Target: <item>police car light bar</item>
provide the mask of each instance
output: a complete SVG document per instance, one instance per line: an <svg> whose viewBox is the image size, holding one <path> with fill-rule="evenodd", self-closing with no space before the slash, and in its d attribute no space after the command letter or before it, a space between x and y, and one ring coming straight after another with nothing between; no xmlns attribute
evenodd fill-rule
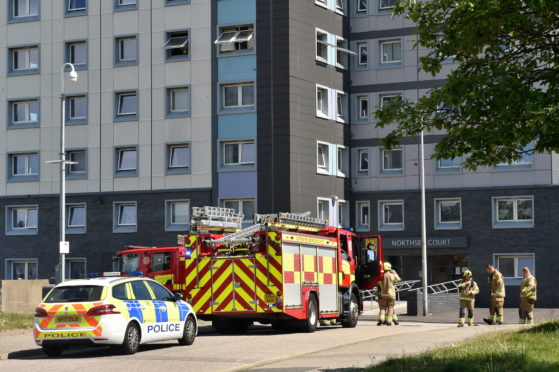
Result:
<svg viewBox="0 0 559 372"><path fill-rule="evenodd" d="M134 271L132 272L106 272L90 273L89 272L88 277L92 278L99 277L111 277L132 276L142 276L142 272L138 271Z"/></svg>

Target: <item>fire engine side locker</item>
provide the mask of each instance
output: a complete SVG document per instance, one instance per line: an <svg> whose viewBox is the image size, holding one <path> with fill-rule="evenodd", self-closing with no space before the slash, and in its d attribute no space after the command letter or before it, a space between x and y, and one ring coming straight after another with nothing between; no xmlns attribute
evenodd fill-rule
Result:
<svg viewBox="0 0 559 372"><path fill-rule="evenodd" d="M212 274L212 287L211 285L212 299L211 304L213 313L226 312L237 312L256 311L255 270L256 267L254 258L217 258L212 260L211 266Z"/></svg>

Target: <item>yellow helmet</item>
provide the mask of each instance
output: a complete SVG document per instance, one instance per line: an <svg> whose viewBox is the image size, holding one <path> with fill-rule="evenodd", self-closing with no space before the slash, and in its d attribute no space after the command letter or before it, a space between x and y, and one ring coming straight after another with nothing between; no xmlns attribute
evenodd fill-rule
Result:
<svg viewBox="0 0 559 372"><path fill-rule="evenodd" d="M466 276L472 277L472 272L469 270L465 270L463 273L463 277L468 277Z"/></svg>
<svg viewBox="0 0 559 372"><path fill-rule="evenodd" d="M391 270L392 266L389 262L384 262L384 271L388 271Z"/></svg>

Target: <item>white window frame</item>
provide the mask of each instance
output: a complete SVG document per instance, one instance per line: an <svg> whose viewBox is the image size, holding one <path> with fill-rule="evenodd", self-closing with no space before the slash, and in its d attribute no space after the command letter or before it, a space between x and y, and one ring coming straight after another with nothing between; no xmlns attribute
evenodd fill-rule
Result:
<svg viewBox="0 0 559 372"><path fill-rule="evenodd" d="M370 153L369 149L358 149L357 152L357 163L358 161L357 168L357 172L361 174L368 174L370 170L370 163L371 165L370 158ZM363 155L367 155L367 167L366 169L362 168L362 159Z"/></svg>
<svg viewBox="0 0 559 372"><path fill-rule="evenodd" d="M127 112L123 112L122 109L122 101L123 97L128 96L132 96L136 97L136 109L140 108L139 107L138 96L137 92L119 92L121 93L117 93L118 97L118 98L117 116L122 116L124 117L129 116L133 116L137 115L137 111Z"/></svg>
<svg viewBox="0 0 559 372"><path fill-rule="evenodd" d="M178 31L173 31L167 32L166 40L163 46L163 48L167 51L175 49L185 49L186 47L187 53L183 56L186 57L190 55L190 32L187 30L182 30ZM174 56L167 56L167 58ZM181 34L187 34L185 35L179 35Z"/></svg>
<svg viewBox="0 0 559 372"><path fill-rule="evenodd" d="M317 173L329 175L330 163L331 162L329 150L330 148L330 144L325 142L317 141L316 153L317 157ZM323 149L322 154L322 159L321 159L319 149ZM321 166L321 160L323 164Z"/></svg>
<svg viewBox="0 0 559 372"><path fill-rule="evenodd" d="M39 16L40 10L40 0L24 0L26 9L25 15L16 15L16 0L8 0L12 2L12 12L11 17L14 19L18 19L31 17L35 17ZM36 1L38 4L39 11L35 14L31 14L31 2Z"/></svg>
<svg viewBox="0 0 559 372"><path fill-rule="evenodd" d="M364 121L368 121L369 119L369 97L366 95L359 95L361 96L357 96L357 102L358 108L357 106L358 112L358 120ZM366 115L363 115L363 109L362 105L364 101L366 104Z"/></svg>
<svg viewBox="0 0 559 372"><path fill-rule="evenodd" d="M329 221L330 222L331 221L330 214L330 205L331 199L329 198L318 197L317 200L317 218ZM323 218L326 216L322 215L321 217L321 205L326 205L326 209L325 209L328 218Z"/></svg>
<svg viewBox="0 0 559 372"><path fill-rule="evenodd" d="M461 198L434 198L435 208L435 229L440 230L454 230L461 229L462 225L462 203ZM449 203L451 202L457 202L459 205L459 220L455 221L442 221L442 212L441 208L444 203Z"/></svg>
<svg viewBox="0 0 559 372"><path fill-rule="evenodd" d="M124 147L122 148L117 148L117 172L130 171L136 171L138 167L138 157L137 148L135 147ZM128 151L132 152L133 151L135 155L135 159L136 159L134 168L126 168L122 167L122 161L123 153Z"/></svg>
<svg viewBox="0 0 559 372"><path fill-rule="evenodd" d="M317 60L324 63L328 63L328 54L330 45L329 45L328 41L328 37L329 33L323 30L316 28L315 31L315 56L316 60ZM326 55L324 58L323 56L319 54L319 48L318 44L319 44L323 45L326 51ZM323 40L319 39L319 34L325 36L327 40Z"/></svg>
<svg viewBox="0 0 559 372"><path fill-rule="evenodd" d="M370 229L371 218L370 201L356 201L356 223L358 231L369 231ZM368 212L364 215L363 210L366 206Z"/></svg>
<svg viewBox="0 0 559 372"><path fill-rule="evenodd" d="M493 228L533 228L535 224L535 209L534 196L528 195L523 196L507 196L493 197L492 200L493 222ZM498 205L500 201L513 201L513 220L501 220L499 217L499 209ZM525 201L530 199L532 206L532 217L530 220L526 219L518 219L518 201Z"/></svg>
<svg viewBox="0 0 559 372"><path fill-rule="evenodd" d="M113 232L118 233L128 233L137 231L138 217L138 206L136 201L114 201L113 204ZM123 207L127 207L132 205L135 209L135 219L133 223L121 223L121 219L122 215Z"/></svg>
<svg viewBox="0 0 559 372"><path fill-rule="evenodd" d="M255 29L254 24L247 24L243 25L223 26L219 28L219 37L214 42L218 47L218 53L220 54L237 53L250 52L254 51L254 39ZM230 38L225 39L225 34L233 34ZM246 42L246 48L240 48ZM248 35L240 36L244 33L248 33Z"/></svg>
<svg viewBox="0 0 559 372"><path fill-rule="evenodd" d="M335 3L336 11L342 14L344 13L344 1L346 0L336 0Z"/></svg>
<svg viewBox="0 0 559 372"><path fill-rule="evenodd" d="M336 145L336 175L339 177L347 177L348 175L348 162L349 164L348 148L342 145Z"/></svg>
<svg viewBox="0 0 559 372"><path fill-rule="evenodd" d="M336 67L343 69L348 69L349 63L349 55L354 55L357 54L348 48L348 41L340 36L336 36Z"/></svg>
<svg viewBox="0 0 559 372"><path fill-rule="evenodd" d="M367 13L368 9L368 0L356 0L357 3L356 10L357 13ZM364 7L361 6L364 5Z"/></svg>
<svg viewBox="0 0 559 372"><path fill-rule="evenodd" d="M71 279L72 274L71 263L74 262L74 263L83 262L84 266L84 273L86 277L82 279L86 279L87 275L87 259L84 257L67 257L65 260L66 265L67 265L65 269L65 279Z"/></svg>
<svg viewBox="0 0 559 372"><path fill-rule="evenodd" d="M345 200L341 200L341 199L336 203L338 203L337 208L337 219L338 227L348 226L350 225L349 216L349 203Z"/></svg>
<svg viewBox="0 0 559 372"><path fill-rule="evenodd" d="M87 96L83 95L78 95L74 96L68 96L67 98L68 110L68 120L82 120L87 119L87 108L88 104L87 100ZM86 103L86 111L85 116L72 116L73 105L73 103L75 107L75 103L76 99L84 99Z"/></svg>
<svg viewBox="0 0 559 372"><path fill-rule="evenodd" d="M189 113L191 109L190 106L191 97L190 96L191 92L189 87L175 87L173 88L168 88L168 106L169 104L168 111L170 113ZM183 110L174 109L175 97L174 93L178 91L185 91L187 94L187 108Z"/></svg>
<svg viewBox="0 0 559 372"><path fill-rule="evenodd" d="M244 210L244 202L253 202L254 204L254 209L255 213L257 212L257 208L256 199L254 198L223 198L225 199L220 199L220 203L219 201L221 207L225 207L225 203L228 202L234 202L238 203L238 213L243 214L244 216L243 222L247 222L252 221L253 217L254 216L249 216L245 215Z"/></svg>
<svg viewBox="0 0 559 372"><path fill-rule="evenodd" d="M73 42L68 42L67 44L68 62L72 63L76 67L86 66L87 64L87 43L84 41L77 41ZM85 55L86 59L83 63L79 63L75 62L75 47L79 45L83 45L86 50Z"/></svg>
<svg viewBox="0 0 559 372"><path fill-rule="evenodd" d="M348 96L345 92L338 91L336 93L336 120L339 122L345 123L347 119ZM341 109L340 111L340 107L341 105Z"/></svg>
<svg viewBox="0 0 559 372"><path fill-rule="evenodd" d="M448 159L437 159L437 168L440 169L459 169L461 168L461 164L460 166L461 161L461 157L454 157L456 158ZM460 162L459 164L443 165L441 164L441 160L455 160L453 159L458 159Z"/></svg>
<svg viewBox="0 0 559 372"><path fill-rule="evenodd" d="M30 156L37 156L39 160L39 153L19 153L17 154L10 154L11 169L11 173L12 177L18 177L37 176L39 175L40 163L38 165L37 171L33 172L30 165ZM15 159L22 157L25 159L25 173L17 173L15 166Z"/></svg>
<svg viewBox="0 0 559 372"><path fill-rule="evenodd" d="M385 148L380 148L381 154L381 173L401 173L403 172L404 162L404 154L402 146L397 148L394 148L390 150L384 149ZM395 152L400 150L401 154L401 166L398 168L387 168L385 162L385 153L388 152L391 154Z"/></svg>
<svg viewBox="0 0 559 372"><path fill-rule="evenodd" d="M77 174L81 175L87 173L87 164L85 164L85 170L76 170L75 171L74 166L78 164L68 164L67 169L68 174L76 175ZM67 160L72 161L76 161L72 158L72 154L81 153L83 153L87 163L87 150L83 149L78 149L74 150L67 150Z"/></svg>
<svg viewBox="0 0 559 372"><path fill-rule="evenodd" d="M368 43L366 42L358 42L357 45L357 63L358 67L365 67L368 65L369 59ZM364 63L361 58L363 54L362 51L365 50L366 61Z"/></svg>
<svg viewBox="0 0 559 372"><path fill-rule="evenodd" d="M9 230L15 231L22 230L37 230L39 222L38 219L39 218L38 213L38 206L36 205L33 206L29 205L23 205L21 206L12 206L8 207L10 212L9 215L10 221ZM25 226L14 226L14 217L18 210L25 210ZM29 225L29 211L32 210L36 211L36 225Z"/></svg>
<svg viewBox="0 0 559 372"><path fill-rule="evenodd" d="M383 6L383 1L385 0L379 0L379 10L387 10L392 9L396 6L394 5Z"/></svg>
<svg viewBox="0 0 559 372"><path fill-rule="evenodd" d="M522 279L522 275L519 272L521 271L521 267L519 267L518 258L532 258L533 266L531 270L532 275L536 276L536 262L534 253L493 253L493 259L494 265L500 272L501 270L499 262L499 259L503 258L514 259L514 269L515 277L508 277L503 275L505 280L513 280L518 282ZM509 284L513 284L512 282Z"/></svg>
<svg viewBox="0 0 559 372"><path fill-rule="evenodd" d="M38 259L34 258L7 258L6 261L6 280L19 280L17 279L13 279L14 271L13 264L18 264L25 263L25 276L20 280L29 280L29 264L35 264L37 277L32 279L38 279L38 274L39 268L38 263Z"/></svg>
<svg viewBox="0 0 559 372"><path fill-rule="evenodd" d="M379 94L379 105L381 109L383 109L386 101L391 101L398 98L399 97L401 102L402 96L402 94L400 93L382 93L384 94Z"/></svg>
<svg viewBox="0 0 559 372"><path fill-rule="evenodd" d="M165 231L183 231L187 230L190 223L190 209L191 207L190 200L186 199L176 199L172 200L165 200L165 216L166 214L165 222ZM178 203L186 203L187 208L186 223L178 223L173 221L173 214L174 206Z"/></svg>
<svg viewBox="0 0 559 372"><path fill-rule="evenodd" d="M186 148L188 153L189 151L190 153L190 145L188 144L171 144L173 145L168 145L168 165L167 163L168 169L191 168L190 167L190 162L186 162L188 163L184 165L172 165L173 155L173 151L177 148Z"/></svg>
<svg viewBox="0 0 559 372"><path fill-rule="evenodd" d="M81 229L85 229L87 225L87 207L86 203L67 203L66 206L66 229L74 229L78 228ZM75 225L70 225L71 214L72 216L71 209L82 208L84 209L84 219L83 224Z"/></svg>
<svg viewBox="0 0 559 372"><path fill-rule="evenodd" d="M126 37L119 37L117 38L118 46L118 56L117 61L120 62L133 62L137 61L138 57L138 40L136 36L130 36ZM123 42L126 40L133 40L136 44L136 55L132 58L124 58L124 46Z"/></svg>
<svg viewBox="0 0 559 372"><path fill-rule="evenodd" d="M31 46L29 47L16 48L10 49L12 62L12 67L11 65L13 71L22 71L33 70L38 69L40 62L40 56L39 51L37 46ZM19 52L24 52L25 60L24 67L20 68L16 67L16 52L19 56ZM38 54L37 67L31 67L31 61L30 52L36 48Z"/></svg>
<svg viewBox="0 0 559 372"><path fill-rule="evenodd" d="M222 109L228 109L243 108L254 107L256 100L256 92L254 91L255 87L254 81L247 82L228 84L222 84L221 87ZM226 106L225 93L225 89L229 87L237 87L237 105L232 105ZM253 104L243 104L243 98L242 91L244 86L253 86Z"/></svg>
<svg viewBox="0 0 559 372"><path fill-rule="evenodd" d="M401 39L392 39L388 40L383 40L379 41L380 59L381 66L382 65L402 64L403 54L403 44ZM383 47L389 44L400 44L400 58L396 60L385 60L385 54L383 51Z"/></svg>
<svg viewBox="0 0 559 372"><path fill-rule="evenodd" d="M316 94L315 92L316 100L316 116L328 119L329 117L329 91L328 87L323 86L319 85L316 85ZM319 91L320 92L321 100L319 97Z"/></svg>
<svg viewBox="0 0 559 372"><path fill-rule="evenodd" d="M12 101L10 102L12 114L11 123L15 126L22 124L26 124L37 123L40 121L40 103L38 99L33 99L31 100L26 100ZM25 120L16 120L17 108L18 105L25 105ZM30 104L37 101L37 120L31 120L31 113Z"/></svg>
<svg viewBox="0 0 559 372"><path fill-rule="evenodd" d="M225 141L221 142L222 160L224 166L235 166L250 165L254 165L256 161L243 161L242 156L243 152L243 145L252 145L256 146L255 140L246 140L244 141ZM232 162L230 163L226 162L226 153L225 149L226 145L237 145L239 162Z"/></svg>
<svg viewBox="0 0 559 372"><path fill-rule="evenodd" d="M378 200L378 225L380 231L403 231L405 228L405 205L404 200ZM386 222L385 207L391 205L401 205L402 222Z"/></svg>
<svg viewBox="0 0 559 372"><path fill-rule="evenodd" d="M84 7L72 7L71 5L73 0L67 0L67 11L70 12L86 10L87 8L87 1L85 2L86 6Z"/></svg>

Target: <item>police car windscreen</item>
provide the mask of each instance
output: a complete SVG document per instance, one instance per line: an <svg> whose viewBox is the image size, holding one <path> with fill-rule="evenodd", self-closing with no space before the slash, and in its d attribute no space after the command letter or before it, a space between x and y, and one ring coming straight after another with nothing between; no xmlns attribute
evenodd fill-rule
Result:
<svg viewBox="0 0 559 372"><path fill-rule="evenodd" d="M92 285L88 286L63 286L54 288L48 296L45 301L47 303L55 303L78 302L84 302L97 301L101 300L103 290L103 286L95 286Z"/></svg>

